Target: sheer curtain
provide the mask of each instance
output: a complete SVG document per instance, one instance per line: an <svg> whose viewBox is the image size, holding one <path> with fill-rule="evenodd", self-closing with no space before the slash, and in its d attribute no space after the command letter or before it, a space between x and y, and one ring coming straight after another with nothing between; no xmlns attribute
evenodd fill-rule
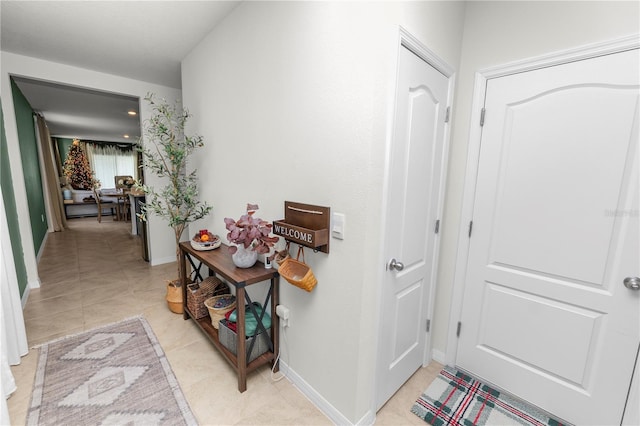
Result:
<svg viewBox="0 0 640 426"><path fill-rule="evenodd" d="M95 177L100 181L102 188L115 188L115 183L114 176L128 175L137 178L137 152L131 147L130 149L124 148L111 144L104 144L86 143L86 151L92 171L95 173Z"/></svg>
<svg viewBox="0 0 640 426"><path fill-rule="evenodd" d="M66 226L66 218L64 211L63 199L59 181L59 177L55 161L56 161L53 150L53 146L48 128L44 118L37 113L34 118L36 129L36 137L38 144L38 149L42 172L43 190L46 205L45 206L50 228L56 232L63 231Z"/></svg>
<svg viewBox="0 0 640 426"><path fill-rule="evenodd" d="M0 390L0 424L11 424L8 414L6 399L16 390L16 384L9 365L19 365L21 356L28 354L28 346L21 301L19 293L18 284L9 237L3 198L0 191L0 291L0 375L1 379Z"/></svg>

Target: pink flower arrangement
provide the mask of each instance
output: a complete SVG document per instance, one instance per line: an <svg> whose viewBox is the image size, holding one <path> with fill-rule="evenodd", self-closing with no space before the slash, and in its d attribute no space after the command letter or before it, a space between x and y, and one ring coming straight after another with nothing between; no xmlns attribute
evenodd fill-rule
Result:
<svg viewBox="0 0 640 426"><path fill-rule="evenodd" d="M272 224L259 218L253 216L259 205L251 204L247 204L247 213L241 216L237 221L231 218L224 218L226 228L229 232L227 235L227 240L238 245L242 245L247 249L254 250L258 253L264 254L269 253L271 248L279 241L279 237L271 236ZM230 246L229 250L232 255L237 251L237 246Z"/></svg>

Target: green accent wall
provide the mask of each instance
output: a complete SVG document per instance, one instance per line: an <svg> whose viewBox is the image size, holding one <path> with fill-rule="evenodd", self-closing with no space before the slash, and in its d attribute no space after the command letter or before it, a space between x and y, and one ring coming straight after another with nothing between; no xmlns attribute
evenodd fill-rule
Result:
<svg viewBox="0 0 640 426"><path fill-rule="evenodd" d="M61 168L63 166L70 147L73 143L73 139L65 138L55 138L60 156L61 164L60 163Z"/></svg>
<svg viewBox="0 0 640 426"><path fill-rule="evenodd" d="M2 190L3 201L9 230L9 234L18 282L20 296L22 296L26 288L28 281L26 267L24 261L24 255L20 233L18 220L18 216L16 204L7 145L2 108L0 107L0 183Z"/></svg>
<svg viewBox="0 0 640 426"><path fill-rule="evenodd" d="M19 141L22 166L25 183L26 194L35 252L38 253L46 235L48 229L46 217L45 203L42 185L36 137L33 118L34 111L13 80L11 82Z"/></svg>

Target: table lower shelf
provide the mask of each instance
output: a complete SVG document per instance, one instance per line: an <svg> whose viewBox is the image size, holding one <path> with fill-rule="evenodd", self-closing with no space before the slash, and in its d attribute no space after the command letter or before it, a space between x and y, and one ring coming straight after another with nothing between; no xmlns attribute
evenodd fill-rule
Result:
<svg viewBox="0 0 640 426"><path fill-rule="evenodd" d="M220 342L219 337L218 329L214 328L211 323L211 319L209 315L195 320L195 318L186 306L184 306L184 310L217 349L220 350L232 367L238 372L241 368L238 364L237 356L230 351ZM274 352L268 351L259 356L247 365L245 371L250 372L265 364L270 363L274 360Z"/></svg>
<svg viewBox="0 0 640 426"><path fill-rule="evenodd" d="M238 390L243 393L247 388L246 383L247 373L252 371L263 365L272 363L274 371L278 371L279 331L279 322L275 311L279 298L279 274L274 269L267 269L259 262L251 268L239 268L235 266L228 246L224 245L215 250L207 251L197 251L187 242L181 242L179 261L183 296L184 320L191 318L210 341L221 353L238 374ZM206 266L209 270L209 275L216 275L227 282L230 287L234 287L238 305L238 317L240 321L235 338L238 355L234 354L221 343L218 330L211 324L209 314L197 320L187 307L187 284L190 276L187 272L187 261L192 266L197 275L201 265ZM271 318L270 339L267 352L263 353L250 362L245 362L247 342L244 335L245 325L242 321L246 314L245 301L256 315L253 303L245 287L267 281L270 282L268 292L262 306L271 306L269 314ZM256 350L255 343L258 336L254 336L249 347L253 346L252 352ZM260 338L265 339L263 324L258 324L263 333L259 333ZM255 353L256 355L266 349L263 347ZM227 344L226 337L223 333L224 343ZM230 339L228 346L232 348ZM195 262L201 263L196 266Z"/></svg>

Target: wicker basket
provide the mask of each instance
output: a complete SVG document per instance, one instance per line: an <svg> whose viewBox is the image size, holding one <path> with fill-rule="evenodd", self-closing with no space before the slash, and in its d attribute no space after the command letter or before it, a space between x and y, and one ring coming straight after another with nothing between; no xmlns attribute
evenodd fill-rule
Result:
<svg viewBox="0 0 640 426"><path fill-rule="evenodd" d="M222 307L216 308L216 302L224 297L230 297L227 295L219 295L207 299L204 303L209 312L211 318L211 322L214 328L218 329L220 320L225 318L225 314L232 310L236 308L236 303L235 296L230 296L233 300L232 302Z"/></svg>
<svg viewBox="0 0 640 426"><path fill-rule="evenodd" d="M227 285L218 278L213 276L209 276L199 283L195 283L187 285L187 306L194 319L199 319L206 316L208 312L204 302L209 298L216 295L230 294L230 291Z"/></svg>
<svg viewBox="0 0 640 426"><path fill-rule="evenodd" d="M180 284L180 280L174 280L176 281L167 282L167 289L166 298L168 306L171 312L178 314L183 314L183 308L182 287Z"/></svg>
<svg viewBox="0 0 640 426"><path fill-rule="evenodd" d="M290 257L285 259L280 265L278 269L279 274L283 277L290 283L309 292L311 292L317 283L317 281L311 269L304 261L304 252L302 247L299 247L298 254L298 259L294 259ZM303 261L298 260L302 252Z"/></svg>

